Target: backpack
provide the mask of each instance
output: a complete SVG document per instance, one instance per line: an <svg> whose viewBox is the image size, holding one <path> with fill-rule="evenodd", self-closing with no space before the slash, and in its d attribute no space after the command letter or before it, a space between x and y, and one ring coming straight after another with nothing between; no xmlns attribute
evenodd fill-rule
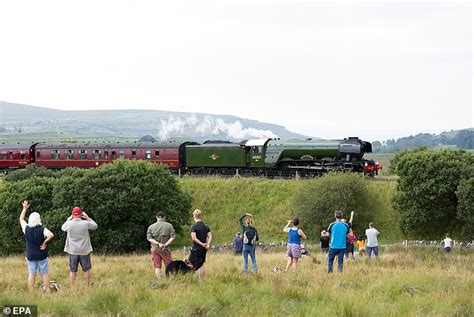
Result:
<svg viewBox="0 0 474 317"><path fill-rule="evenodd" d="M252 227L250 227L244 231L243 243L247 245L254 245L256 241L257 233L256 229Z"/></svg>

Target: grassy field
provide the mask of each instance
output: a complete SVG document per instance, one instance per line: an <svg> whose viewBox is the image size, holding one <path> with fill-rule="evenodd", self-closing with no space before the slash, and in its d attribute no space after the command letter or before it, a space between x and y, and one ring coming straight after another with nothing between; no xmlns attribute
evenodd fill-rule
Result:
<svg viewBox="0 0 474 317"><path fill-rule="evenodd" d="M93 255L92 283L89 289L84 289L79 282L74 290L69 286L67 258L63 256L50 257L50 274L61 286L59 293L45 294L40 291L32 294L28 292L26 284L26 264L21 257L0 258L0 305L17 304L39 305L39 314L45 316L260 316L472 316L474 312L473 296L474 292L473 272L469 268L474 258L473 252L455 250L450 256L446 256L436 248L414 247L407 249L394 246L384 249L379 259L370 262L365 259L345 262L344 273L326 274L325 258L315 250L310 250L314 255L303 259L297 272L283 273L272 273L272 268L276 266L283 267L285 263L284 252L256 253L260 272L257 274L242 274L242 258L226 253L210 253L206 264L207 274L206 280L200 283L195 275L172 277L159 282L155 280L148 255L110 256ZM174 257L183 258L184 254L175 251Z"/></svg>

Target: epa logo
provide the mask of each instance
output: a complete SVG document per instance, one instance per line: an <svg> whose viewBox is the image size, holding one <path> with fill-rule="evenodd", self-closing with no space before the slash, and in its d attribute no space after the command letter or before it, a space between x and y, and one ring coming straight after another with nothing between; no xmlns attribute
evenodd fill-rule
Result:
<svg viewBox="0 0 474 317"><path fill-rule="evenodd" d="M4 306L2 310L3 316L37 316L37 306L35 305L7 305L9 306Z"/></svg>

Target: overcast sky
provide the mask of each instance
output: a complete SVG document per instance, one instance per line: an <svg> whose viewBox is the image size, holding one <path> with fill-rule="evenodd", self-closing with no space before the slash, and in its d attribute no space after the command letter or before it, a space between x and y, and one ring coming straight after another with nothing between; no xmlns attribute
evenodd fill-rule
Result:
<svg viewBox="0 0 474 317"><path fill-rule="evenodd" d="M353 135L372 140L404 136L421 132L435 133L474 126L473 107L472 25L473 8L471 2L365 2L353 3L287 0L277 1L154 1L0 1L0 100L67 110L90 109L149 109L234 115L283 125L293 132L327 138L340 138Z"/></svg>

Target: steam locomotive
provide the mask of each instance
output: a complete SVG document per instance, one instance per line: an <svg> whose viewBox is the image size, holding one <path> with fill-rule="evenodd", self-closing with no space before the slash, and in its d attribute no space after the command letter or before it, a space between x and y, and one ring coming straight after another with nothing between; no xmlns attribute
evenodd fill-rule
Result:
<svg viewBox="0 0 474 317"><path fill-rule="evenodd" d="M372 152L371 142L363 141L356 137L350 137L340 141L306 139L302 140L259 139L245 140L239 143L217 140L212 140L201 143L174 139L163 142L89 143L63 143L51 144L40 142L29 145L13 144L0 144L0 170L12 170L25 167L31 164L52 169L60 169L68 167L81 167L86 168L95 167L117 160L143 160L166 165L171 172L181 175L228 175L280 177L291 177L297 175L303 177L315 177L329 171L348 171L364 173L371 176L376 175L381 167L378 163L363 158L364 154Z"/></svg>

